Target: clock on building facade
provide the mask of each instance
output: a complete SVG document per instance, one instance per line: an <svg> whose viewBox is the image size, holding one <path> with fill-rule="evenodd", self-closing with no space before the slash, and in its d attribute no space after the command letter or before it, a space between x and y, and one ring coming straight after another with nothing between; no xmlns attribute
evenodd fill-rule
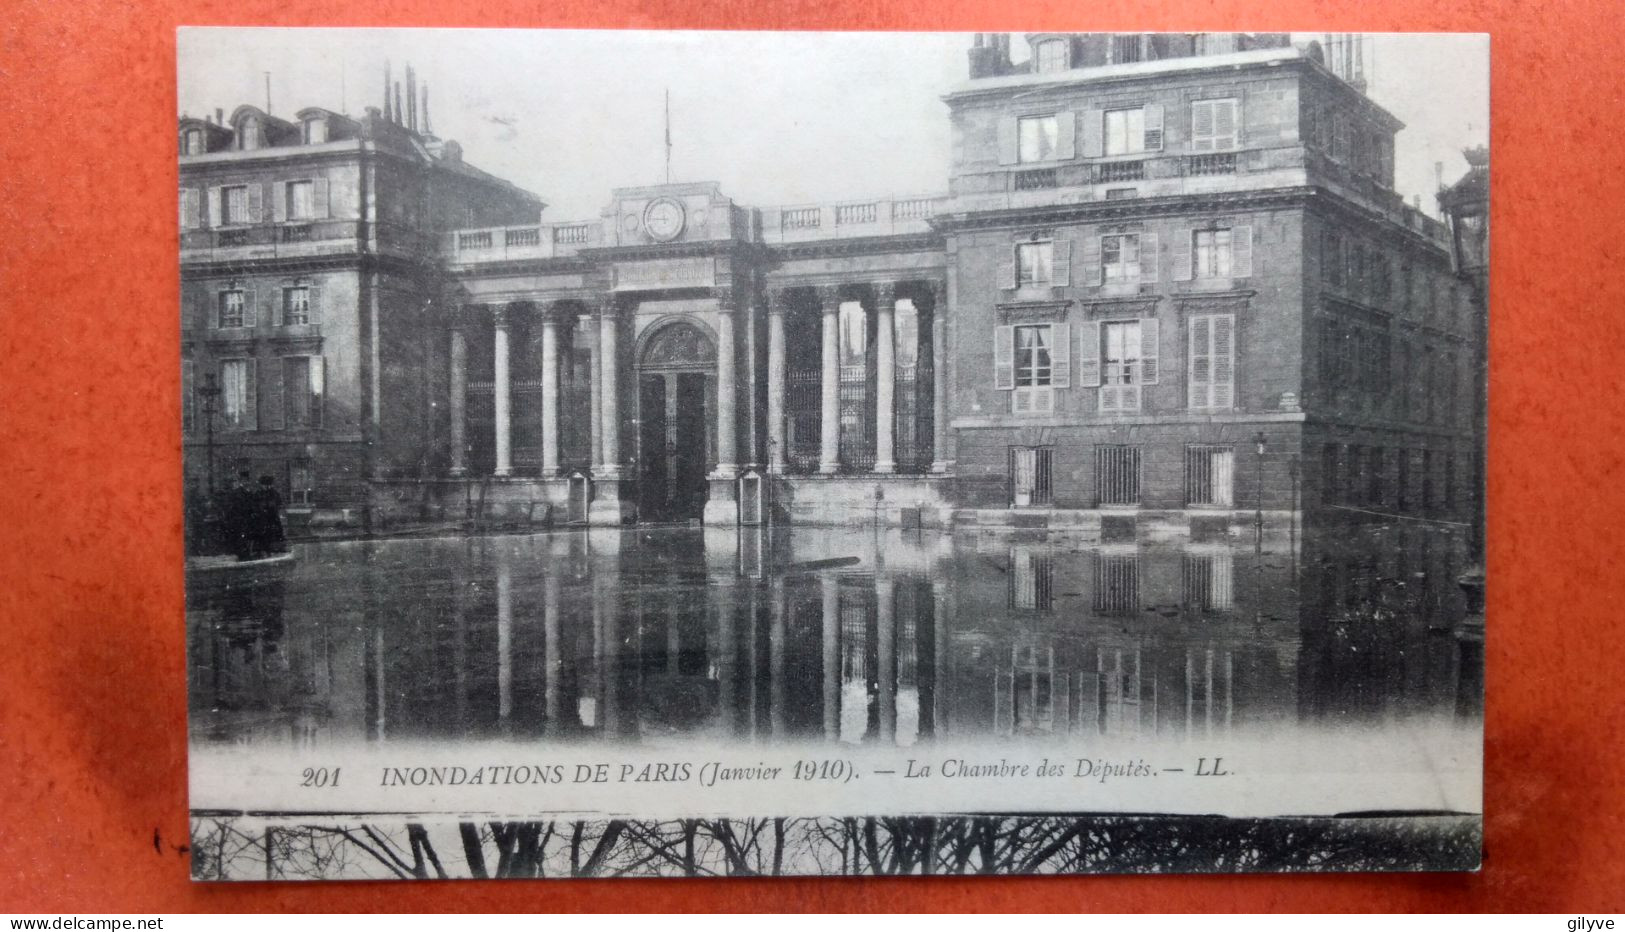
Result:
<svg viewBox="0 0 1625 932"><path fill-rule="evenodd" d="M681 203L673 198L663 197L650 202L644 211L643 218L644 229L651 238L659 242L668 242L674 240L682 233L685 223L685 212Z"/></svg>

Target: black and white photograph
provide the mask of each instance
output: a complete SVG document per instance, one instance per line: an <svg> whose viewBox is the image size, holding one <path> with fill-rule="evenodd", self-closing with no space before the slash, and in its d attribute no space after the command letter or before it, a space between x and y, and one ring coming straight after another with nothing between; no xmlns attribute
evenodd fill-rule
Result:
<svg viewBox="0 0 1625 932"><path fill-rule="evenodd" d="M1307 33L915 33L189 28L177 32L177 131L191 876L201 881L1478 870L1482 849L1490 50L1486 35Z"/></svg>

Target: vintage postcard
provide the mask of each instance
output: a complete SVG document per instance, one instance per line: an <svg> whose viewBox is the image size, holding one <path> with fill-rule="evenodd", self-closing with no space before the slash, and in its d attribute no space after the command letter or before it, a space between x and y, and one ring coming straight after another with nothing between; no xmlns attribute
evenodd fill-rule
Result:
<svg viewBox="0 0 1625 932"><path fill-rule="evenodd" d="M1477 869L1481 838L1489 42L1485 36L1252 33L870 34L193 28L178 33L178 195L193 876L205 880Z"/></svg>

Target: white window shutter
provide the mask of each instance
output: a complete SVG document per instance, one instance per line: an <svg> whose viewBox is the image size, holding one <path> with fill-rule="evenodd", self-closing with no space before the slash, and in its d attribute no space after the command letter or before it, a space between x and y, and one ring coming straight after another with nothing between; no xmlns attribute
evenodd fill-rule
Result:
<svg viewBox="0 0 1625 932"><path fill-rule="evenodd" d="M1143 148L1148 151L1160 151L1163 147L1164 123L1164 108L1162 104L1153 103L1145 106L1143 115L1144 125Z"/></svg>
<svg viewBox="0 0 1625 932"><path fill-rule="evenodd" d="M1082 273L1080 284L1089 287L1097 287L1102 284L1101 237L1097 235L1091 235L1084 238L1083 242Z"/></svg>
<svg viewBox="0 0 1625 932"><path fill-rule="evenodd" d="M998 119L997 130L997 156L999 165L1012 165L1017 163L1019 158L1018 149L1018 127L1016 118L1012 116L1003 116Z"/></svg>
<svg viewBox="0 0 1625 932"><path fill-rule="evenodd" d="M1068 110L1056 113L1057 135L1057 149L1056 156L1057 160L1072 160L1076 158L1076 144L1077 128L1076 112Z"/></svg>
<svg viewBox="0 0 1625 932"><path fill-rule="evenodd" d="M1014 353L1013 326L1009 325L996 326L994 344L995 390L1014 390Z"/></svg>
<svg viewBox="0 0 1625 932"><path fill-rule="evenodd" d="M180 221L182 230L192 230L201 226L200 215L199 190L194 188L181 188L180 193Z"/></svg>
<svg viewBox="0 0 1625 932"><path fill-rule="evenodd" d="M1140 282L1156 284L1160 279L1160 253L1158 236L1154 233L1142 233L1140 237Z"/></svg>
<svg viewBox="0 0 1625 932"><path fill-rule="evenodd" d="M272 215L274 222L281 223L287 220L287 207L289 196L289 182L274 182L270 185L272 205Z"/></svg>
<svg viewBox="0 0 1625 932"><path fill-rule="evenodd" d="M1071 285L1071 268L1072 246L1071 240L1057 237L1052 243L1052 276L1051 284L1055 287L1066 287Z"/></svg>
<svg viewBox="0 0 1625 932"><path fill-rule="evenodd" d="M263 215L263 202L265 194L265 186L256 183L252 183L247 186L247 222L253 224L261 223Z"/></svg>
<svg viewBox="0 0 1625 932"><path fill-rule="evenodd" d="M1235 348L1233 315L1220 315L1213 318L1213 381L1212 406L1216 408L1230 408L1233 404L1233 399Z"/></svg>
<svg viewBox="0 0 1625 932"><path fill-rule="evenodd" d="M313 181L313 217L317 219L324 219L329 217L331 212L329 203L330 187L327 178L318 178Z"/></svg>
<svg viewBox="0 0 1625 932"><path fill-rule="evenodd" d="M247 328L252 328L256 326L257 300L255 288L246 285L243 289L242 310L242 327Z"/></svg>
<svg viewBox="0 0 1625 932"><path fill-rule="evenodd" d="M1242 225L1231 228L1231 244L1232 258L1231 262L1232 278L1245 278L1253 276L1253 231L1251 225Z"/></svg>
<svg viewBox="0 0 1625 932"><path fill-rule="evenodd" d="M307 324L316 325L320 323L321 294L319 285L313 282L308 286L307 309Z"/></svg>
<svg viewBox="0 0 1625 932"><path fill-rule="evenodd" d="M1213 150L1214 116L1215 103L1211 101L1195 101L1191 107L1192 125L1191 152L1207 152Z"/></svg>
<svg viewBox="0 0 1625 932"><path fill-rule="evenodd" d="M1014 290L1017 286L1016 246L1012 246L1002 247L998 267L998 287L1003 290Z"/></svg>
<svg viewBox="0 0 1625 932"><path fill-rule="evenodd" d="M1239 97L1234 100L1232 110L1233 132L1229 140L1229 148L1238 149L1242 147L1244 136L1244 118L1243 98Z"/></svg>
<svg viewBox="0 0 1625 932"><path fill-rule="evenodd" d="M1087 321L1080 326L1080 339L1077 386L1093 388L1101 386L1101 323L1097 321Z"/></svg>
<svg viewBox="0 0 1625 932"><path fill-rule="evenodd" d="M1171 279L1175 281L1190 281L1193 277L1193 249L1194 231L1187 229L1177 230L1171 245L1172 260Z"/></svg>
<svg viewBox="0 0 1625 932"><path fill-rule="evenodd" d="M217 228L223 225L223 219L224 200L221 186L212 186L207 189L207 222L210 227Z"/></svg>
<svg viewBox="0 0 1625 932"><path fill-rule="evenodd" d="M315 356L311 358L310 391L312 400L308 426L312 428L320 428L322 424L325 392L325 356Z"/></svg>
<svg viewBox="0 0 1625 932"><path fill-rule="evenodd" d="M1083 143L1083 157L1088 158L1100 158L1104 153L1104 112L1096 109L1091 109L1084 112L1082 139Z"/></svg>
<svg viewBox="0 0 1625 932"><path fill-rule="evenodd" d="M1071 377L1070 351L1071 347L1070 324L1058 323L1052 327L1051 368L1051 385L1055 388L1069 388Z"/></svg>
<svg viewBox="0 0 1625 932"><path fill-rule="evenodd" d="M1141 347L1141 382L1147 384L1156 384L1159 380L1159 353L1160 345L1159 322L1157 318L1145 318L1140 321Z"/></svg>
<svg viewBox="0 0 1625 932"><path fill-rule="evenodd" d="M1189 330L1189 353L1187 379L1188 391L1188 406L1193 409L1210 408L1210 394L1212 382L1212 359L1211 346L1213 317L1199 316L1190 319Z"/></svg>
<svg viewBox="0 0 1625 932"><path fill-rule="evenodd" d="M285 321L284 315L287 298L287 285L279 288L273 288L273 298L269 301L268 316L271 326L280 327L284 325Z"/></svg>
<svg viewBox="0 0 1625 932"><path fill-rule="evenodd" d="M1103 412L1110 412L1122 410L1122 386L1112 385L1107 385L1100 388L1100 396L1099 410Z"/></svg>
<svg viewBox="0 0 1625 932"><path fill-rule="evenodd" d="M257 360L251 357L245 360L245 401L242 429L247 430L258 430L258 419Z"/></svg>

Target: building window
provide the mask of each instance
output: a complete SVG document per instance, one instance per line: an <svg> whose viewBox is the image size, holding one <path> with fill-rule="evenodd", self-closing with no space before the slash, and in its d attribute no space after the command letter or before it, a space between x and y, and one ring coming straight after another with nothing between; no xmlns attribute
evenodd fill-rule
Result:
<svg viewBox="0 0 1625 932"><path fill-rule="evenodd" d="M218 328L238 328L247 326L245 292L240 289L231 289L219 293L218 317Z"/></svg>
<svg viewBox="0 0 1625 932"><path fill-rule="evenodd" d="M1237 148L1239 134L1237 114L1237 101L1233 99L1194 101L1192 107L1192 129L1191 150L1195 152L1227 151Z"/></svg>
<svg viewBox="0 0 1625 932"><path fill-rule="evenodd" d="M1183 605L1190 612L1201 614L1217 614L1232 611L1234 607L1234 564L1232 552L1227 549L1208 553L1185 553L1183 561Z"/></svg>
<svg viewBox="0 0 1625 932"><path fill-rule="evenodd" d="M1070 387L1070 327L1066 324L1035 324L997 327L995 334L995 389L1012 391L1011 411L1017 414L1048 414L1054 411L1054 389Z"/></svg>
<svg viewBox="0 0 1625 932"><path fill-rule="evenodd" d="M282 321L285 326L301 326L310 324L310 288L306 286L294 286L283 289L283 314Z"/></svg>
<svg viewBox="0 0 1625 932"><path fill-rule="evenodd" d="M283 357L282 363L284 422L286 429L312 429L322 427L323 371L322 358L310 356Z"/></svg>
<svg viewBox="0 0 1625 932"><path fill-rule="evenodd" d="M254 401L255 397L254 372L254 359L226 359L220 365L221 409L222 419L227 429L238 430L254 430Z"/></svg>
<svg viewBox="0 0 1625 932"><path fill-rule="evenodd" d="M1321 254L1323 278L1333 286L1343 286L1345 267L1343 241L1337 233L1326 230L1323 234Z"/></svg>
<svg viewBox="0 0 1625 932"><path fill-rule="evenodd" d="M288 504L307 506L314 503L314 475L310 462L306 460L295 460L290 462L288 468L289 476L288 483L289 493Z"/></svg>
<svg viewBox="0 0 1625 932"><path fill-rule="evenodd" d="M259 122L256 117L248 116L240 123L238 131L238 148L242 150L253 150L260 148L260 131Z"/></svg>
<svg viewBox="0 0 1625 932"><path fill-rule="evenodd" d="M1111 57L1112 63L1129 63L1142 61L1142 37L1138 34L1122 36L1113 36L1111 44Z"/></svg>
<svg viewBox="0 0 1625 932"><path fill-rule="evenodd" d="M1058 121L1056 115L1023 117L1018 120L1018 161L1022 164L1055 160L1058 156L1060 139Z"/></svg>
<svg viewBox="0 0 1625 932"><path fill-rule="evenodd" d="M237 225L250 223L248 186L244 185L225 186L221 191L221 225Z"/></svg>
<svg viewBox="0 0 1625 932"><path fill-rule="evenodd" d="M1228 229L1194 231L1194 275L1199 279L1228 278L1232 276L1232 232Z"/></svg>
<svg viewBox="0 0 1625 932"><path fill-rule="evenodd" d="M314 190L314 182L310 180L290 181L285 185L286 195L286 215L289 220L309 220L315 216Z"/></svg>
<svg viewBox="0 0 1625 932"><path fill-rule="evenodd" d="M1137 283L1141 276L1140 251L1140 236L1136 234L1115 234L1101 237L1101 258L1104 282L1108 285L1115 284Z"/></svg>
<svg viewBox="0 0 1625 932"><path fill-rule="evenodd" d="M1069 66L1068 41L1061 39L1049 39L1038 43L1035 52L1035 72L1040 73L1053 73L1066 70Z"/></svg>
<svg viewBox="0 0 1625 932"><path fill-rule="evenodd" d="M1016 610L1046 612L1053 611L1053 560L1050 554L1031 547L1013 547L1010 553L1010 567L1008 595L1008 607Z"/></svg>
<svg viewBox="0 0 1625 932"><path fill-rule="evenodd" d="M1227 445L1193 445L1186 448L1185 467L1185 488L1187 505L1195 506L1231 507L1233 503L1234 470L1233 465L1233 448Z"/></svg>
<svg viewBox="0 0 1625 932"><path fill-rule="evenodd" d="M196 428L196 394L195 375L196 365L194 360L188 359L182 359L182 375L183 431L190 433Z"/></svg>
<svg viewBox="0 0 1625 932"><path fill-rule="evenodd" d="M1131 553L1100 553L1097 558L1092 605L1095 612L1105 615L1126 614L1138 614L1143 608L1138 597L1139 569L1138 555Z"/></svg>
<svg viewBox="0 0 1625 932"><path fill-rule="evenodd" d="M1016 247L1017 263L1017 287L1048 285L1052 280L1054 251L1052 242L1019 243Z"/></svg>
<svg viewBox="0 0 1625 932"><path fill-rule="evenodd" d="M1100 445L1096 451L1096 476L1099 501L1100 505L1139 505L1141 497L1141 484L1140 480L1141 452L1138 447L1125 445Z"/></svg>
<svg viewBox="0 0 1625 932"><path fill-rule="evenodd" d="M1156 383L1159 323L1154 319L1108 321L1099 323L1099 342L1091 349L1100 355L1100 393L1099 410L1103 412L1119 412L1138 411L1141 407L1141 385Z"/></svg>
<svg viewBox="0 0 1625 932"><path fill-rule="evenodd" d="M1106 111L1105 116L1105 154L1109 156L1132 154L1143 152L1147 149L1146 137L1145 110L1141 108Z"/></svg>
<svg viewBox="0 0 1625 932"><path fill-rule="evenodd" d="M183 136L182 155L193 155L204 154L206 150L203 131L197 128L187 129Z"/></svg>
<svg viewBox="0 0 1625 932"><path fill-rule="evenodd" d="M1053 450L1048 447L1010 447L1011 502L1014 507L1045 506L1052 504Z"/></svg>
<svg viewBox="0 0 1625 932"><path fill-rule="evenodd" d="M327 132L327 121L321 117L311 117L302 121L302 135L304 144L320 144L328 141Z"/></svg>
<svg viewBox="0 0 1625 932"><path fill-rule="evenodd" d="M1053 335L1052 325L1025 325L1015 327L1015 383L1018 388L1051 387Z"/></svg>

